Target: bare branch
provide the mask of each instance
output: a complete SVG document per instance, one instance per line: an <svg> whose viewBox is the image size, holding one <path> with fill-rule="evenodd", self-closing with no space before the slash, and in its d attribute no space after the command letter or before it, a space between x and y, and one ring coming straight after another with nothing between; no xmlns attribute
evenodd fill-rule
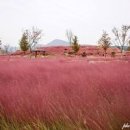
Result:
<svg viewBox="0 0 130 130"><path fill-rule="evenodd" d="M113 28L112 32L113 32L116 38L115 37L115 42L116 44L114 45L117 45L117 42L121 50L122 53L124 49L125 44L126 45L127 45L130 39L130 37L128 35L128 31L130 30L130 26L124 25L123 25L120 31L116 28Z"/></svg>
<svg viewBox="0 0 130 130"><path fill-rule="evenodd" d="M9 52L10 45L9 44L5 44L7 45L4 45L4 50L7 55Z"/></svg>
<svg viewBox="0 0 130 130"><path fill-rule="evenodd" d="M71 46L73 40L73 36L74 36L71 30L66 30L66 35L68 40Z"/></svg>
<svg viewBox="0 0 130 130"><path fill-rule="evenodd" d="M33 26L31 30L25 30L26 35L27 35L30 49L30 52L36 45L36 43L37 45L42 36L42 30L39 29L35 27L34 28Z"/></svg>

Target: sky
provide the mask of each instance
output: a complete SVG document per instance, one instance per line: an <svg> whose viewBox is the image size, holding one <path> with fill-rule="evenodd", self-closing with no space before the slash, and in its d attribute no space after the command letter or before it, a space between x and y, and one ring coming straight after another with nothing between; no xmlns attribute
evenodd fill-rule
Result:
<svg viewBox="0 0 130 130"><path fill-rule="evenodd" d="M33 28L32 26L42 29L43 36L39 44L45 44L55 39L60 39L68 41L65 34L67 29L71 29L74 34L78 36L79 44L96 44L101 35L103 30L105 30L112 36L113 36L111 31L113 27L119 28L123 25L130 25L130 0L0 0L0 38L4 44L9 44L13 46L17 46L24 30Z"/></svg>

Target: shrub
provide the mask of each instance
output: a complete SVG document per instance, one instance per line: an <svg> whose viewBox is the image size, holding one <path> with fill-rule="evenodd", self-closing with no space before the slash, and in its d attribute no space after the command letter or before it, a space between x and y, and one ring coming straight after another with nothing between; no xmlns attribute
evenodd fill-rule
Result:
<svg viewBox="0 0 130 130"><path fill-rule="evenodd" d="M115 54L115 52L111 52L111 57L115 57L116 52Z"/></svg>
<svg viewBox="0 0 130 130"><path fill-rule="evenodd" d="M69 55L73 55L75 53L71 51L68 52Z"/></svg>
<svg viewBox="0 0 130 130"><path fill-rule="evenodd" d="M75 54L76 53L79 51L80 47L79 43L78 45L78 40L77 36L74 36L72 44L72 48Z"/></svg>
<svg viewBox="0 0 130 130"><path fill-rule="evenodd" d="M86 51L85 53L84 51L82 54L82 57L86 57L87 55Z"/></svg>

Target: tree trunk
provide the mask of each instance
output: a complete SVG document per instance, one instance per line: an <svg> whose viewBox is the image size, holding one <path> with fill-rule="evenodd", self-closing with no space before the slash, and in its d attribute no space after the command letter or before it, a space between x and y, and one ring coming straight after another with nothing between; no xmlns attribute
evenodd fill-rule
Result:
<svg viewBox="0 0 130 130"><path fill-rule="evenodd" d="M121 46L121 53L123 53L124 48L125 47Z"/></svg>
<svg viewBox="0 0 130 130"><path fill-rule="evenodd" d="M106 50L104 50L105 54L104 55L106 59Z"/></svg>
<svg viewBox="0 0 130 130"><path fill-rule="evenodd" d="M124 46L121 46L121 58L123 58L123 54Z"/></svg>

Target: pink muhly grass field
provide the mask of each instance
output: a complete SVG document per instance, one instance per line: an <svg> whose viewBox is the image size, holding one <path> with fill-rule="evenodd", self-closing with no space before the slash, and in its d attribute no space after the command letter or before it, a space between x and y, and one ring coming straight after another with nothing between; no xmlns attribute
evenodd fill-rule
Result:
<svg viewBox="0 0 130 130"><path fill-rule="evenodd" d="M1 115L5 117L9 120L25 121L28 122L38 120L42 121L46 124L50 124L56 121L66 121L70 122L74 124L77 122L83 125L87 128L94 130L117 130L121 129L124 123L130 122L130 62L123 61L103 62L89 62L86 60L72 60L62 59L48 60L50 59L28 60L19 60L5 61L0 62L0 99Z"/></svg>

